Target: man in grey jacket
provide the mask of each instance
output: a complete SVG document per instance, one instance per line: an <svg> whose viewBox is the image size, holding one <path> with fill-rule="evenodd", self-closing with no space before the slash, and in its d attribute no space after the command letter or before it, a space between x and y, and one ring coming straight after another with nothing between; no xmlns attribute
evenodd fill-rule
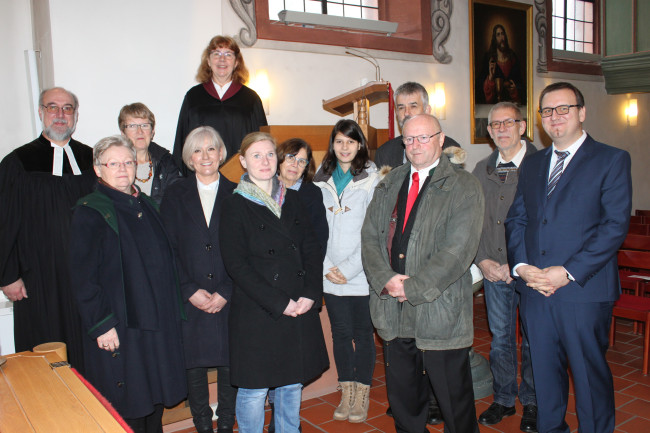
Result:
<svg viewBox="0 0 650 433"><path fill-rule="evenodd" d="M404 125L404 141L408 163L391 171L378 185L367 212L362 231L362 260L370 285L370 306L373 323L384 342L384 347L388 400L392 408L397 432L422 433L425 429L428 405L428 387L432 385L447 428L451 432L478 433L468 352L473 342L472 281L469 269L477 250L482 226L484 203L482 189L476 178L451 162L442 152L444 137L437 119L427 113L409 118Z"/></svg>
<svg viewBox="0 0 650 433"><path fill-rule="evenodd" d="M494 402L479 416L479 423L486 425L498 424L504 417L515 414L515 400L518 396L524 408L520 429L527 433L537 432L537 409L530 354L530 349L526 335L522 332L521 386L517 386L517 345L516 341L518 295L515 290L515 284L508 265L504 222L515 195L518 181L518 169L525 158L537 151L529 141L520 139L527 127L519 108L511 102L500 102L492 107L488 115L488 131L497 148L492 154L478 163L473 172L482 184L486 202L483 230L475 262L481 270L484 276L485 301L492 338L490 354L490 365L493 376Z"/></svg>

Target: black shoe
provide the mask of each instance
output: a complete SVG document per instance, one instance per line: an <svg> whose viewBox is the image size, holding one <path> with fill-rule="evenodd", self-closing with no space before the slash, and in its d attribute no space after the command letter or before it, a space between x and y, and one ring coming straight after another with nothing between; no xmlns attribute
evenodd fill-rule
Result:
<svg viewBox="0 0 650 433"><path fill-rule="evenodd" d="M478 422L484 425L491 425L499 423L505 417L516 414L515 407L507 407L502 405L498 403L492 403L489 408L480 415L478 419Z"/></svg>
<svg viewBox="0 0 650 433"><path fill-rule="evenodd" d="M427 424L432 425L437 425L443 422L443 420L441 412L439 407L436 402L436 404L430 404L428 414L427 420Z"/></svg>
<svg viewBox="0 0 650 433"><path fill-rule="evenodd" d="M524 406L521 423L520 424L520 430L527 433L537 433L537 406L532 404Z"/></svg>
<svg viewBox="0 0 650 433"><path fill-rule="evenodd" d="M390 417L393 417L393 415L391 407L389 406L387 410L386 411L386 415Z"/></svg>
<svg viewBox="0 0 650 433"><path fill-rule="evenodd" d="M217 433L233 433L233 429L232 427L230 428L219 428L217 429Z"/></svg>

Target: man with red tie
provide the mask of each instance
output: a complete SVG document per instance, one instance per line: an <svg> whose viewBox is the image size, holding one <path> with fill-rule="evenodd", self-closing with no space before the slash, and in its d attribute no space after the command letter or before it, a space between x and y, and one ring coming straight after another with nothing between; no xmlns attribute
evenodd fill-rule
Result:
<svg viewBox="0 0 650 433"><path fill-rule="evenodd" d="M613 379L605 356L608 346L608 332L612 317L612 306L620 292L617 261L617 252L627 233L630 216L632 191L629 153L596 141L582 129L586 116L586 109L582 92L570 83L560 82L548 86L540 93L539 106L543 128L553 141L553 145L526 158L521 166L517 191L505 224L508 248L508 260L513 276L517 277L516 290L521 294L520 313L529 341L538 407L537 427L540 433L569 433L570 429L565 420L569 386L568 367L571 369L580 431L586 433L607 433L615 430L615 409Z"/></svg>
<svg viewBox="0 0 650 433"><path fill-rule="evenodd" d="M473 342L472 280L469 268L476 253L481 233L484 204L482 189L477 179L452 161L442 150L444 135L436 118L426 113L409 118L404 124L403 137L408 163L392 170L377 186L362 229L362 256L364 269L371 285L370 306L373 323L384 342L384 350L388 399L392 409L397 432L421 433L425 431L428 408L428 388L432 385L447 429L451 432L478 433L468 352Z"/></svg>

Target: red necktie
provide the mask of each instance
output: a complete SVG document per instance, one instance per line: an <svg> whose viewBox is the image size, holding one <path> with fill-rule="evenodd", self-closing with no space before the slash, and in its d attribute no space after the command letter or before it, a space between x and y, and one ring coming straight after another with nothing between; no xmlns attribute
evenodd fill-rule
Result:
<svg viewBox="0 0 650 433"><path fill-rule="evenodd" d="M409 217L409 215L416 200L419 192L419 175L417 171L412 174L412 183L408 194L406 206L404 222L403 231L404 231L407 222Z"/></svg>

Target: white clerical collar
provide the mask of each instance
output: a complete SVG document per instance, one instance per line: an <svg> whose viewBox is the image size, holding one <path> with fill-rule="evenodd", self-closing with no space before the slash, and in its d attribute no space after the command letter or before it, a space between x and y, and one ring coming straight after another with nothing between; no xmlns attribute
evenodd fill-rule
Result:
<svg viewBox="0 0 650 433"><path fill-rule="evenodd" d="M65 150L67 156L74 175L80 175L81 172L78 166L72 150L70 146L69 145L69 141L63 147L54 143L50 143L54 150L53 161L52 174L56 176L63 176L63 169L64 159L63 154Z"/></svg>
<svg viewBox="0 0 650 433"><path fill-rule="evenodd" d="M512 161L505 161L502 156L500 152L499 152L497 160L497 164L502 163L513 162L516 167L520 166L522 162L526 152L526 142L525 140L521 140L521 142L522 146L518 152L511 160Z"/></svg>
<svg viewBox="0 0 650 433"><path fill-rule="evenodd" d="M216 90L221 100L231 85L233 81L227 82L224 86L220 86L218 83L213 80L213 83Z"/></svg>
<svg viewBox="0 0 650 433"><path fill-rule="evenodd" d="M215 191L218 189L219 181L220 177L215 181L208 184L205 184L200 181L197 176L197 188L200 190L211 191Z"/></svg>

